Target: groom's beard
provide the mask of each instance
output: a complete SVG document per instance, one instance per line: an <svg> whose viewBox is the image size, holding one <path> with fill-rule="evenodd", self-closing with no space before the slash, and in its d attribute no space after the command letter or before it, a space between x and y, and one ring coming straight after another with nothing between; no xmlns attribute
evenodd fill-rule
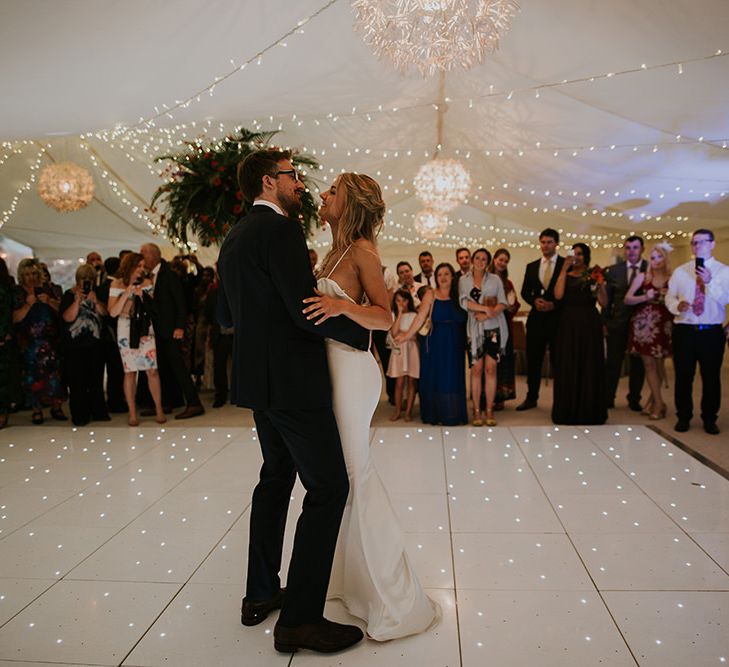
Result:
<svg viewBox="0 0 729 667"><path fill-rule="evenodd" d="M279 196L279 201L288 216L294 218L298 216L302 208L301 196L293 195L289 195L282 193Z"/></svg>

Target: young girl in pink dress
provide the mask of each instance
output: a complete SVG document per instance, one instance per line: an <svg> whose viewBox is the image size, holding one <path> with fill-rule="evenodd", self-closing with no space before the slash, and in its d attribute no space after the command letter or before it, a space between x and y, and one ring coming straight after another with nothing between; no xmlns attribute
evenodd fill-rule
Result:
<svg viewBox="0 0 729 667"><path fill-rule="evenodd" d="M407 400L405 412L405 421L410 421L416 388L416 381L419 377L419 353L417 340L411 339L401 343L392 349L387 372L388 376L396 379L395 392L395 411L390 418L391 422L399 419L402 412L403 392L405 382L407 378ZM394 339L398 334L407 332L416 316L413 298L409 291L400 289L395 292L393 299L392 309L396 318L389 332Z"/></svg>

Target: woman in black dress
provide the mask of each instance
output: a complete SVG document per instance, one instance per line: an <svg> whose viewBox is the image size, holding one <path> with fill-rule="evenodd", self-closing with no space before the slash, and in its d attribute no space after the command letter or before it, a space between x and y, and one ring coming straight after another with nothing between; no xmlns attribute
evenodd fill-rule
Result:
<svg viewBox="0 0 729 667"><path fill-rule="evenodd" d="M604 350L602 324L596 305L601 272L597 269L589 269L590 248L582 243L575 243L573 247L574 254L566 258L554 290L555 298L562 303L557 331L554 370L554 385L552 419L555 424L604 424L607 418Z"/></svg>

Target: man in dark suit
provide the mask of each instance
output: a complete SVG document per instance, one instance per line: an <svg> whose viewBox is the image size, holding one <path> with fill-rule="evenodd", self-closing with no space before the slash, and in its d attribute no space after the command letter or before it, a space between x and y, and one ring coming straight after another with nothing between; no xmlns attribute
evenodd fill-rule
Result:
<svg viewBox="0 0 729 667"><path fill-rule="evenodd" d="M269 150L252 153L238 168L239 185L246 200L252 204L249 212L229 233L221 249L218 264L221 281L218 315L221 325L234 327L233 370L231 400L239 406L252 408L264 462L252 499L246 597L242 600L242 624L257 625L274 609L282 608L273 632L275 649L290 652L303 648L325 652L340 650L356 643L364 636L358 628L331 622L322 617L338 532L349 489L349 483L331 401L331 387L323 337L329 337L362 350L369 348L369 332L343 316L316 325L303 314L303 299L314 294L315 283L303 234L295 217L301 207L301 195L304 190L287 152ZM298 522L284 596L280 588L279 574L285 526L290 497L297 472L307 492Z"/></svg>
<svg viewBox="0 0 729 667"><path fill-rule="evenodd" d="M527 264L521 294L524 300L531 306L526 325L526 345L528 390L526 398L515 410L521 411L537 407L545 350L549 348L551 364L555 364L554 345L558 316L558 306L555 302L554 290L564 259L557 254L559 235L555 229L547 228L541 232L539 240L543 258Z"/></svg>
<svg viewBox="0 0 729 667"><path fill-rule="evenodd" d="M427 285L433 288L437 288L436 279L434 272L434 260L432 254L427 250L420 253L418 259L421 270L421 272L414 276L414 281L423 285Z"/></svg>
<svg viewBox="0 0 729 667"><path fill-rule="evenodd" d="M623 244L625 259L606 269L604 288L607 294L607 304L602 313L603 320L607 333L606 375L608 407L613 408L618 384L627 348L631 316L633 308L625 304L625 297L631 283L638 273L644 273L647 269L647 261L642 258L644 246L643 239L638 236L629 236ZM639 355L629 355L629 384L628 403L631 410L640 411L641 390L643 386L645 373L643 364Z"/></svg>
<svg viewBox="0 0 729 667"><path fill-rule="evenodd" d="M175 416L176 419L185 419L204 414L204 410L182 354L181 343L184 336L187 307L182 284L177 276L161 257L160 247L150 242L141 247L140 252L144 257L145 267L152 277L154 285L154 310L152 316L159 366L167 366L168 372L161 373L163 385L163 405L165 392L164 385L164 377L169 373L182 391L186 402L186 409Z"/></svg>

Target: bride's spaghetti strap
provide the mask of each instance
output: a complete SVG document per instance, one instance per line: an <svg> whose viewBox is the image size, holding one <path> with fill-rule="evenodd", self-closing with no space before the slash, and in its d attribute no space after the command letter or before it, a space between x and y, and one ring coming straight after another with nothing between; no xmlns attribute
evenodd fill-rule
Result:
<svg viewBox="0 0 729 667"><path fill-rule="evenodd" d="M326 278L330 278L333 273L350 248L351 248L352 244L349 244L345 250L332 268L327 275Z"/></svg>

